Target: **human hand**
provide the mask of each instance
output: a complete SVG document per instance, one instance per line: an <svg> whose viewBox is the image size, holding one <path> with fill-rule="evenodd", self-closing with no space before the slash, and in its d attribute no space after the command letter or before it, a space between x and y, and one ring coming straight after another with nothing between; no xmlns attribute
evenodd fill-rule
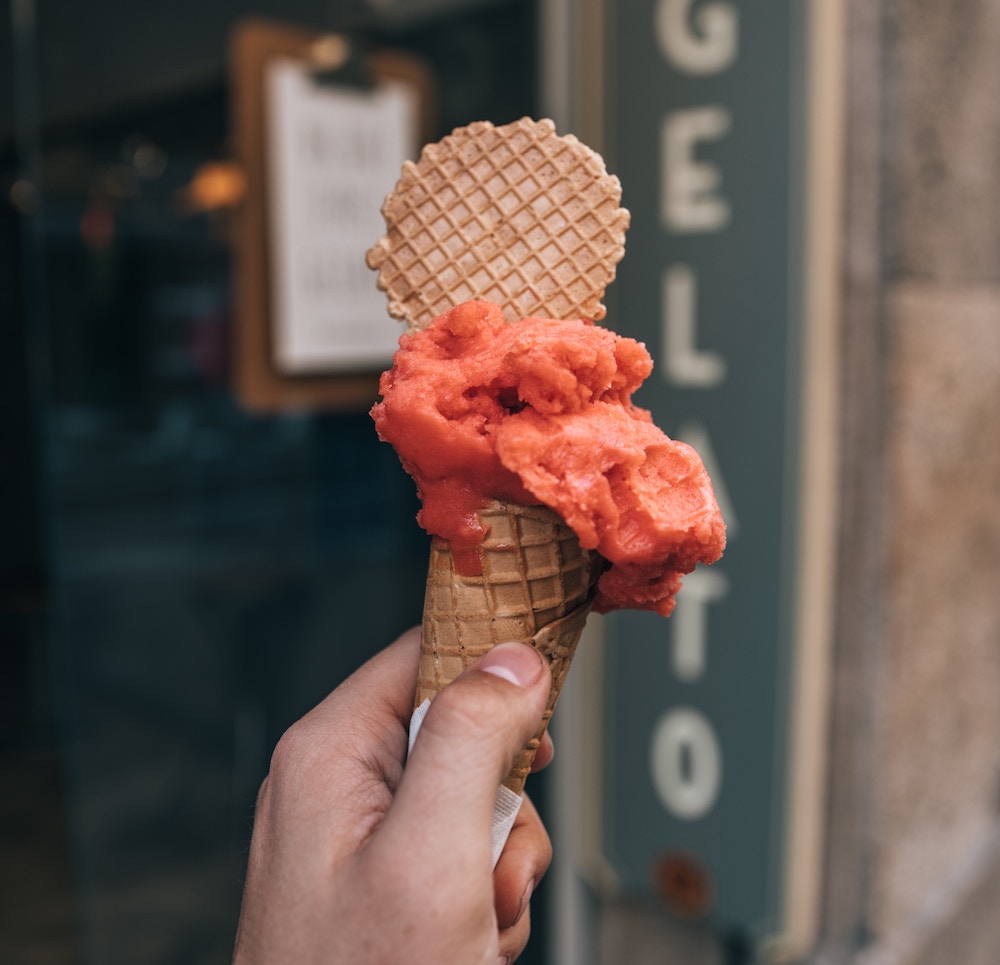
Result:
<svg viewBox="0 0 1000 965"><path fill-rule="evenodd" d="M259 795L234 959L234 965L348 963L360 965L488 965L514 961L526 945L531 925L527 901L552 858L548 837L530 801L526 797L499 862L492 868L490 825L497 790L517 753L536 732L548 696L550 676L546 662L531 647L508 643L494 649L434 699L404 771L419 649L419 631L411 631L367 663L280 738ZM551 759L551 743L545 740L536 759L536 769Z"/></svg>

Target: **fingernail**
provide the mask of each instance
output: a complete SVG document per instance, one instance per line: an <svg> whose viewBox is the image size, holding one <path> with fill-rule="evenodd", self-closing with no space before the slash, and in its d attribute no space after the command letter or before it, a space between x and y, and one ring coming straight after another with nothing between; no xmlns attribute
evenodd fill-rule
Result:
<svg viewBox="0 0 1000 965"><path fill-rule="evenodd" d="M538 680L542 672L542 657L533 647L518 643L504 643L496 646L479 660L478 669L502 678L520 687L529 687Z"/></svg>
<svg viewBox="0 0 1000 965"><path fill-rule="evenodd" d="M501 955L497 961L497 965L510 965L510 957L506 955Z"/></svg>
<svg viewBox="0 0 1000 965"><path fill-rule="evenodd" d="M535 880L531 880L528 884L521 898L518 910L512 923L511 927L515 926L519 921L529 905L535 884Z"/></svg>

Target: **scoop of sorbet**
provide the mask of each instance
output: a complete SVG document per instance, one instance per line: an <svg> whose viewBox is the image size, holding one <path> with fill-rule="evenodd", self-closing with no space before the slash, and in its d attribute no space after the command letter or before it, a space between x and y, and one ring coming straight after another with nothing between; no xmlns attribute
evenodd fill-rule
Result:
<svg viewBox="0 0 1000 965"><path fill-rule="evenodd" d="M630 398L653 368L644 345L584 320L570 321L529 318L508 325L499 307L487 302L468 302L435 319L426 329L402 336L392 369L383 374L380 385L382 400L371 409L380 439L392 444L417 486L423 504L417 519L427 532L449 541L457 562L471 575L475 573L483 530L476 512L493 499L550 507L574 530L583 548L596 550L609 564L598 582L594 607L599 613L621 608L649 609L669 615L683 574L720 557L725 545L725 527L703 461L689 445L669 439Z"/></svg>

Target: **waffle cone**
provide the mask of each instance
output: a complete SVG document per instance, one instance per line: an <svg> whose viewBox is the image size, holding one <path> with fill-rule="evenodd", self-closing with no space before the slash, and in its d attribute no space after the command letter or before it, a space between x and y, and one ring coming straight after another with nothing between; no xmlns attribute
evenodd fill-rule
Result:
<svg viewBox="0 0 1000 965"><path fill-rule="evenodd" d="M481 547L482 575L466 576L457 573L448 542L437 538L432 541L427 581L415 707L433 697L477 659L498 643L515 640L532 645L549 659L553 684L539 730L518 756L504 784L520 794L561 690L591 606L592 586L599 572L600 556L581 547L574 532L548 508L493 502L479 513L487 534Z"/></svg>

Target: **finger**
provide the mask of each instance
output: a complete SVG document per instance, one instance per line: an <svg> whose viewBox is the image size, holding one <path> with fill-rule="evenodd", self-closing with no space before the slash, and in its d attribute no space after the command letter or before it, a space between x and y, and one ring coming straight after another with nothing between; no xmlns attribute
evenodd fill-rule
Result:
<svg viewBox="0 0 1000 965"><path fill-rule="evenodd" d="M524 950L530 937L530 925L531 921L530 908L526 907L524 912L515 925L499 933L500 958L502 962L505 956L508 962L513 963Z"/></svg>
<svg viewBox="0 0 1000 965"><path fill-rule="evenodd" d="M315 712L322 716L326 711L328 703L336 703L340 716L345 717L374 710L389 715L408 726L413 707L420 642L420 627L412 627L394 642L368 661L334 691L335 701L329 698L318 706Z"/></svg>
<svg viewBox="0 0 1000 965"><path fill-rule="evenodd" d="M494 902L498 924L501 930L510 928L518 922L527 909L533 891L547 870L552 858L552 849L549 837L534 806L529 798L525 797L510 835L494 872Z"/></svg>
<svg viewBox="0 0 1000 965"><path fill-rule="evenodd" d="M412 705L419 652L419 629L410 631L366 663L319 704L284 733L272 755L269 774L258 801L258 818L272 813L291 834L314 835L313 820L333 808L340 811L371 810L388 807L388 796L401 770L405 751L409 709ZM379 802L363 799L359 787L383 795Z"/></svg>
<svg viewBox="0 0 1000 965"><path fill-rule="evenodd" d="M512 643L498 645L436 696L430 707L408 761L392 809L379 835L384 845L427 850L428 858L438 864L444 849L453 856L460 853L471 861L489 863L491 817L499 786L518 752L536 732L548 698L550 675L547 663L530 645Z"/></svg>
<svg viewBox="0 0 1000 965"><path fill-rule="evenodd" d="M414 697L416 673L419 656L420 629L413 628L369 660L291 728L291 736L302 738L314 734L331 757L337 757L353 746L368 746L381 740L402 741L403 749Z"/></svg>
<svg viewBox="0 0 1000 965"><path fill-rule="evenodd" d="M555 754L553 741L547 729L542 737L531 767L531 772L536 772L541 770L550 764Z"/></svg>

